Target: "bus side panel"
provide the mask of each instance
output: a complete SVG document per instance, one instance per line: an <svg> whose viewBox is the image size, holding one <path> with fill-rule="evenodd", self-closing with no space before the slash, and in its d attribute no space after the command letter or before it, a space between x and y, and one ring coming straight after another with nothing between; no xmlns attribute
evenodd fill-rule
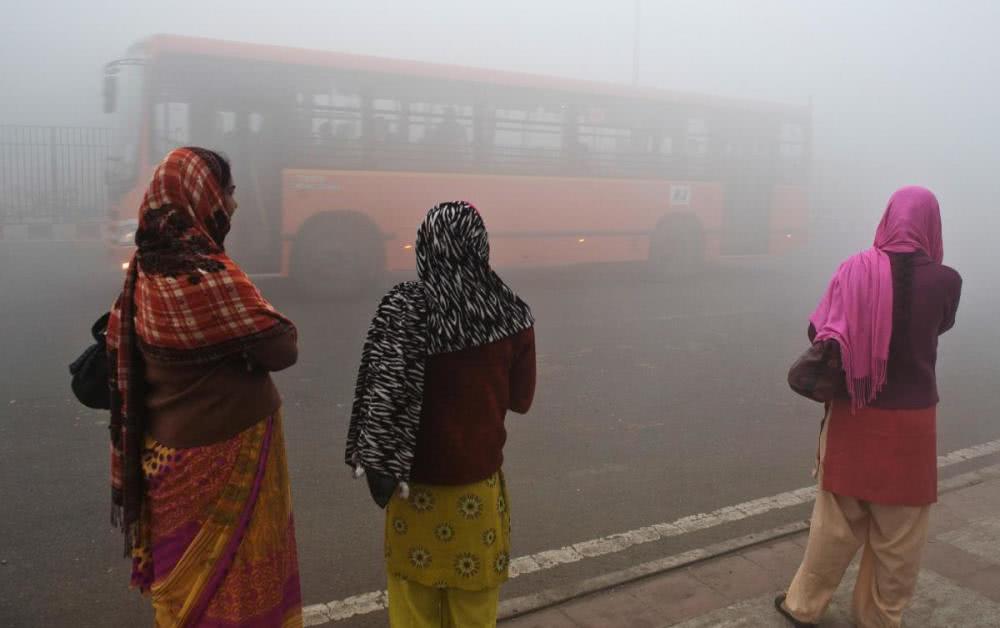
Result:
<svg viewBox="0 0 1000 628"><path fill-rule="evenodd" d="M496 266L526 266L642 260L648 256L649 235L662 217L671 211L696 213L706 232L708 256L718 255L718 235L721 224L722 189L718 184L615 179L589 179L394 172L288 170L283 177L284 238L293 238L308 218L323 211L354 210L369 216L386 237L388 269L393 270L411 269L414 264L412 247L416 231L427 209L441 201L462 199L473 203L481 210L491 235L491 255ZM679 188L687 189L685 194L672 193Z"/></svg>

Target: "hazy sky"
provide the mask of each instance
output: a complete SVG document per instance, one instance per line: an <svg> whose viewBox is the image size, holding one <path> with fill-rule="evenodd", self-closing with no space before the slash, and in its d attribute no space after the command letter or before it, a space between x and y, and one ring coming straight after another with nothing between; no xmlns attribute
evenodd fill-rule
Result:
<svg viewBox="0 0 1000 628"><path fill-rule="evenodd" d="M152 33L176 33L469 64L614 81L631 80L634 3L630 0L507 0L503 2L432 0L416 3L400 0L284 0L280 2L175 0L167 4L138 1L80 0L17 2L7 0L0 40L4 116L56 117L75 109L67 100L96 105L101 63L121 54L128 45ZM948 105L953 100L973 97L996 79L1000 56L993 32L1000 15L1000 4L989 0L946 2L884 0L825 2L804 0L644 0L641 4L641 81L646 84L804 102L812 95L816 104L861 102L878 107L898 98L922 98L928 105Z"/></svg>
<svg viewBox="0 0 1000 628"><path fill-rule="evenodd" d="M820 176L850 187L851 177L875 175L883 188L918 180L938 187L945 196L970 195L977 203L963 199L963 216L995 213L992 199L998 196L996 147L1000 137L994 117L1000 97L1000 46L994 32L1000 20L1000 1L844 0L837 2L806 0L644 0L641 4L641 83L648 85L814 104L816 162L827 165ZM634 3L630 0L523 0L487 1L283 0L279 2L179 0L168 2L78 0L21 2L2 0L6 6L0 34L0 123L104 124L99 108L100 66L141 38L154 33L175 33L420 59L621 82L631 80Z"/></svg>

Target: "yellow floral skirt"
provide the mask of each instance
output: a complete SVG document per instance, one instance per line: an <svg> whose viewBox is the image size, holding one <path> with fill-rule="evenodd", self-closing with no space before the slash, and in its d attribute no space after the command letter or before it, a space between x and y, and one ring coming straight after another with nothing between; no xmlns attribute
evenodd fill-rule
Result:
<svg viewBox="0 0 1000 628"><path fill-rule="evenodd" d="M385 531L386 568L389 575L432 587L478 591L497 587L507 580L510 555L510 522L509 503L503 473L499 471L488 479L474 484L451 486L412 484L409 499L402 499L397 492L387 505Z"/></svg>

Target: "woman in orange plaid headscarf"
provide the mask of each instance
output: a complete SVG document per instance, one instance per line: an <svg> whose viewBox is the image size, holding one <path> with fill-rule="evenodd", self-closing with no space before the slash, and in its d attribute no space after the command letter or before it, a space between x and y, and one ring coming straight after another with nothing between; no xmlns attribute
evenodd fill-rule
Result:
<svg viewBox="0 0 1000 628"><path fill-rule="evenodd" d="M234 625L291 626L302 625L296 552L278 395L268 372L291 366L297 357L295 326L268 303L243 271L225 252L224 241L236 208L231 170L223 156L201 148L182 148L170 152L155 170L140 209L135 253L108 325L108 346L111 369L112 521L125 533L126 547L133 559L132 585L152 596L158 626Z"/></svg>

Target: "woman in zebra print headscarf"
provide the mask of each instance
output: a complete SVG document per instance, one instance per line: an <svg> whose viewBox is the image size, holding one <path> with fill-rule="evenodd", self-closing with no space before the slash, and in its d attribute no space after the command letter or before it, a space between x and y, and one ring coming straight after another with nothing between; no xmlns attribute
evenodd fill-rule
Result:
<svg viewBox="0 0 1000 628"><path fill-rule="evenodd" d="M506 411L527 412L533 399L535 384L534 320L529 307L490 268L488 235L479 212L467 202L450 202L431 208L419 229L416 244L418 281L397 285L383 299L369 329L362 356L347 443L346 460L358 475L365 474L374 501L386 509L386 562L389 584L390 623L394 626L441 626L444 616L455 626L491 626L495 624L499 587L507 578L509 557L509 503L501 467Z"/></svg>

